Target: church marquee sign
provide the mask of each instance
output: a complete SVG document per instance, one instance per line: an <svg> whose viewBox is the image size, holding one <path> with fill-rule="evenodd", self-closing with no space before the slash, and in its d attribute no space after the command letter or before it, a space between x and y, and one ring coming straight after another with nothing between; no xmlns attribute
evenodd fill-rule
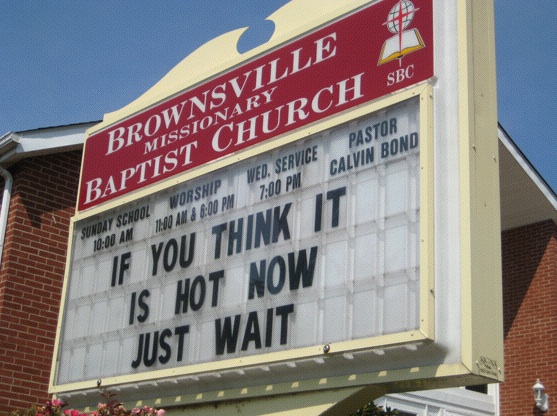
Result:
<svg viewBox="0 0 557 416"><path fill-rule="evenodd" d="M456 5L423 0L350 1L350 5L330 0L292 1L274 13L279 38L243 57L205 45L185 60L149 92L87 132L77 207L71 226L69 251L50 390L78 401L94 397L97 385L118 390L122 399L136 400L143 390L177 404L246 397L274 394L398 382L406 389L423 388L439 377L455 384L502 379L502 339L494 295L500 290L500 266L491 251L500 241L498 197L492 153L497 151L495 94L488 91L489 60L468 58L468 53L482 53L466 46L477 24L490 16L462 1ZM303 7L311 8L318 19L305 26L301 17ZM203 59L232 62L204 72ZM283 37L280 31L296 20L299 27ZM215 43L230 44L238 34L226 34ZM496 371L486 372L482 362L495 363ZM190 71L195 74L185 84L180 76ZM488 322L480 318L487 313L495 319Z"/></svg>

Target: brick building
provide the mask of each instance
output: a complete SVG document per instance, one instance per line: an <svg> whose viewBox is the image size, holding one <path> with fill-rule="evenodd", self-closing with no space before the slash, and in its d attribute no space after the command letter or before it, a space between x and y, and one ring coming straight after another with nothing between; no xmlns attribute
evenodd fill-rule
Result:
<svg viewBox="0 0 557 416"><path fill-rule="evenodd" d="M0 139L0 172L4 178L2 207L7 216L0 215L2 253L0 275L0 414L46 401L66 256L69 221L75 209L84 133L93 123L5 134ZM379 403L399 409L406 415L442 415L453 414L509 416L539 414L534 404L531 386L540 378L549 396L557 390L557 381L554 375L557 364L557 246L557 197L526 159L501 127L499 132L501 195L505 355L506 381L500 385L391 395L380 399ZM549 415L555 412L550 401Z"/></svg>
<svg viewBox="0 0 557 416"><path fill-rule="evenodd" d="M537 379L541 380L549 397L557 391L557 380L555 376L557 367L557 269L557 199L554 193L532 167L504 132L500 130L502 237L504 324L506 381L500 387L501 416L541 414L539 410L534 409L531 389ZM557 406L550 399L547 415L557 414Z"/></svg>
<svg viewBox="0 0 557 416"><path fill-rule="evenodd" d="M66 258L69 220L74 211L81 158L84 130L90 125L84 124L78 126L44 129L16 134L9 133L0 138L1 167L9 172L4 176L2 209L9 207L7 223L1 225L5 228L0 279L0 413L42 402L48 397L47 391L61 294Z"/></svg>

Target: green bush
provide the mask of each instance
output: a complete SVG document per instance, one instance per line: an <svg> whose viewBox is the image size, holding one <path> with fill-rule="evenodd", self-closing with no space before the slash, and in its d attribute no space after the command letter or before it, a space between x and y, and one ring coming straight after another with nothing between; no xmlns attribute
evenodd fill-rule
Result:
<svg viewBox="0 0 557 416"><path fill-rule="evenodd" d="M350 415L351 416L393 416L398 415L398 410L392 410L387 407L386 410L383 410L382 406L377 406L374 402L370 402Z"/></svg>

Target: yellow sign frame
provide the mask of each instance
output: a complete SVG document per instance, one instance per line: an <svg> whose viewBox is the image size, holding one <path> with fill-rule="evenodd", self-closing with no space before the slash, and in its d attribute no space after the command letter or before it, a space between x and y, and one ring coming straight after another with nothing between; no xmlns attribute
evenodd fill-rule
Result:
<svg viewBox="0 0 557 416"><path fill-rule="evenodd" d="M457 221L460 263L453 268L459 272L458 296L459 306L459 346L452 359L437 365L417 366L364 373L302 378L240 387L210 388L201 393L165 394L164 384L178 378L189 378L195 382L204 377L219 377L219 371L241 372L244 367L255 366L264 371L269 364L286 364L295 360L323 358L322 345L290 352L273 353L242 360L190 366L186 372L179 368L103 380L102 385L118 388L126 400L135 405L138 391L162 389L150 403L163 407L194 405L225 400L242 400L266 397L265 407L279 409L278 401L270 398L316 391L305 403L315 400L329 405L361 390L362 386L381 386L381 393L502 381L504 377L501 284L499 183L493 2L459 1L455 5L451 44L456 50L444 53L458 75L452 74L451 92L439 91L439 78L389 97L383 98L323 121L300 129L261 145L184 174L149 189L140 191L77 215L72 220L72 230L76 222L174 185L310 135L416 95L420 96L420 133L422 140L420 151L420 231L422 239L420 250L420 330L372 340L352 341L331 346L331 356L372 349L384 345L412 345L415 341L435 342L437 325L436 292L438 240L437 222L439 185L433 178L439 178L435 140L442 140L434 115L450 96L457 96L457 120L452 124L458 145L455 170L459 211ZM270 16L279 29L268 43L240 56L230 54L243 29L226 34L210 42L187 58L142 97L119 111L105 115L105 121L89 130L88 134L99 131L168 97L188 86L195 85L216 74L274 48L284 42L369 3L365 0L347 1L340 5L334 0L316 2L300 0L291 2ZM93 381L55 386L56 364L54 360L49 387L52 393L75 397L97 395L97 386ZM206 56L227 56L208 70ZM444 72L438 68L446 63L440 59L436 64L436 74L443 81ZM453 16L437 4L433 13ZM322 391L343 391L335 399ZM435 24L435 29L443 33L444 22ZM60 323L54 351L59 349ZM444 43L437 34L435 42ZM298 13L305 7L306 13Z"/></svg>

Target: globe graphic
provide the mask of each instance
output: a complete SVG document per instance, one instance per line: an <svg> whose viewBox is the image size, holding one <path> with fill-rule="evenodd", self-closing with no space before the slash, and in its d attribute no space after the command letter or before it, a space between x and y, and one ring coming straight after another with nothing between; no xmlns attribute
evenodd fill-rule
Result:
<svg viewBox="0 0 557 416"><path fill-rule="evenodd" d="M390 32L395 34L404 29L410 24L414 16L415 9L412 2L407 0L401 0L391 9L389 13L387 22L387 26ZM402 29L399 27L402 23Z"/></svg>

